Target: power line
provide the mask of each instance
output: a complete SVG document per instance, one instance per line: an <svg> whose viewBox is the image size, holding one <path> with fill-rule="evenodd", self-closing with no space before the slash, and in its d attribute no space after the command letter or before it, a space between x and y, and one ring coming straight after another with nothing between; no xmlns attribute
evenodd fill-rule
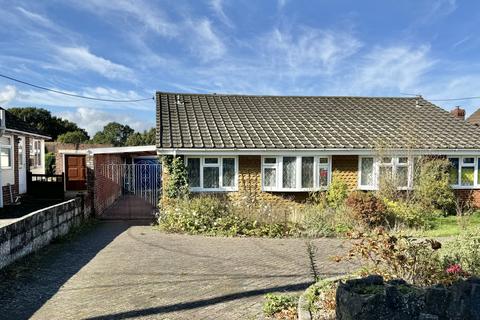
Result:
<svg viewBox="0 0 480 320"><path fill-rule="evenodd" d="M154 100L154 97L128 100L105 99L86 96L75 94L65 92L40 86L14 78L1 74L0 73L0 77L1 77L26 85L39 89L45 90L51 92L68 96L85 99L99 101L107 102L124 103L139 102L141 101Z"/></svg>
<svg viewBox="0 0 480 320"><path fill-rule="evenodd" d="M429 101L435 101L433 102L440 101L452 101L469 100L480 99L480 96L476 96L474 97L470 97L456 98L440 99L429 99Z"/></svg>

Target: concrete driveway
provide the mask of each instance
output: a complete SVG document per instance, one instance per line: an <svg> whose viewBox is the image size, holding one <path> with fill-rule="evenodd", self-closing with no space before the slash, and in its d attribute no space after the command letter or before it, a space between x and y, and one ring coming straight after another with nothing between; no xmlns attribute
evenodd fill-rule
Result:
<svg viewBox="0 0 480 320"><path fill-rule="evenodd" d="M216 238L161 233L150 226L133 225L126 222L100 222L68 240L53 244L40 253L17 264L0 277L0 319L128 319L132 318L153 319L262 319L262 305L266 292L300 292L313 282L310 259L307 249L307 239ZM333 276L342 273L351 266L337 264L328 258L333 255L345 252L343 241L334 239L319 239L311 242L316 249L315 263L319 274L323 276Z"/></svg>

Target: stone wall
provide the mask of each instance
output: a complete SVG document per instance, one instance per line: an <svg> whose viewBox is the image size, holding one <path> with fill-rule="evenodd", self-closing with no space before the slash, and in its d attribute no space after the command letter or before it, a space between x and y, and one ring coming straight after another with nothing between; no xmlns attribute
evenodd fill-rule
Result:
<svg viewBox="0 0 480 320"><path fill-rule="evenodd" d="M4 226L0 228L0 269L8 265L18 259L43 247L50 243L51 241L68 233L72 227L77 226L90 217L92 210L88 202L81 197L80 197L52 206L31 213L10 224Z"/></svg>
<svg viewBox="0 0 480 320"><path fill-rule="evenodd" d="M412 319L437 320L457 319L472 320L480 320L480 278L470 278L466 280L460 280L449 286L438 285L425 288L414 287L401 280L394 280L386 282L379 276L370 276L362 279L349 280L344 284L339 285L336 295L336 314L338 320L366 320L387 319L408 320Z"/></svg>

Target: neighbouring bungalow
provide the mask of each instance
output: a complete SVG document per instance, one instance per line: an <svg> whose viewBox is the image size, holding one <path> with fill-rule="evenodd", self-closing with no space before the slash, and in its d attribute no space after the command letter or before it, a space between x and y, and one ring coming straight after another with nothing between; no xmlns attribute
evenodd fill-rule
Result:
<svg viewBox="0 0 480 320"><path fill-rule="evenodd" d="M36 174L45 174L45 163L44 141L51 138L4 109L0 108L0 176L0 184L2 187L2 192L0 192L0 207L13 203L18 196L27 192L27 171Z"/></svg>
<svg viewBox="0 0 480 320"><path fill-rule="evenodd" d="M449 158L452 164L451 174L452 186L460 195L472 194L476 205L480 204L480 128L464 121L465 111L459 107L450 113L420 97L339 97L317 96L267 96L169 93L157 92L157 154L162 155L173 155L183 157L187 167L191 192L225 192L231 195L248 194L270 201L300 201L306 198L309 192L328 188L333 174L346 182L351 190L377 190L382 175L393 175L401 189L413 189L413 173L414 159L423 155L445 156Z"/></svg>

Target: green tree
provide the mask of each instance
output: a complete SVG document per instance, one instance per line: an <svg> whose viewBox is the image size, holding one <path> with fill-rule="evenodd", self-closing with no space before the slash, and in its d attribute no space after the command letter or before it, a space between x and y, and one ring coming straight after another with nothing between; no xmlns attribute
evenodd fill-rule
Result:
<svg viewBox="0 0 480 320"><path fill-rule="evenodd" d="M142 133L137 132L129 136L126 142L126 145L130 146L151 145L155 145L156 141L156 132L155 128L151 128L150 130L146 130Z"/></svg>
<svg viewBox="0 0 480 320"><path fill-rule="evenodd" d="M57 141L63 143L70 143L77 144L84 143L89 140L89 137L82 131L78 130L76 131L72 131L62 134L58 136Z"/></svg>
<svg viewBox="0 0 480 320"><path fill-rule="evenodd" d="M56 116L52 116L51 112L47 110L42 108L37 108L29 107L27 108L12 108L8 109L8 113L9 112L18 118L26 122L33 127L37 128L37 129L56 140L59 135L72 131L81 131L88 137L87 132L83 129L78 127L78 125L74 123Z"/></svg>
<svg viewBox="0 0 480 320"><path fill-rule="evenodd" d="M51 175L55 174L56 164L56 158L55 153L51 152L49 152L45 154L45 171L47 175Z"/></svg>
<svg viewBox="0 0 480 320"><path fill-rule="evenodd" d="M127 141L128 137L134 133L133 129L127 125L123 125L116 122L111 122L104 126L102 131L97 132L93 138L93 143L102 144L111 144L115 146L125 146Z"/></svg>

